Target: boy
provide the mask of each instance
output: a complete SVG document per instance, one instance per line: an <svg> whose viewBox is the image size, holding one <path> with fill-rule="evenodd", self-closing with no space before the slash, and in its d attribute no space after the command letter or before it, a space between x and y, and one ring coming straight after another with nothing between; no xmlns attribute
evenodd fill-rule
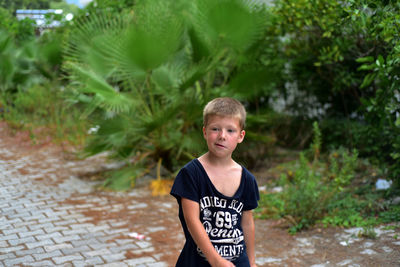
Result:
<svg viewBox="0 0 400 267"><path fill-rule="evenodd" d="M253 175L247 170L232 159L232 153L238 144L243 141L245 134L244 128L246 115L246 111L240 102L231 98L216 98L206 105L203 112L203 134L208 146L208 152L200 157L191 161L182 168L176 178L170 194L177 199L179 206L179 217L185 234L186 242L175 266L182 267L211 266L226 266L255 267L254 239L255 231L252 210L258 206L259 194L257 184Z"/></svg>

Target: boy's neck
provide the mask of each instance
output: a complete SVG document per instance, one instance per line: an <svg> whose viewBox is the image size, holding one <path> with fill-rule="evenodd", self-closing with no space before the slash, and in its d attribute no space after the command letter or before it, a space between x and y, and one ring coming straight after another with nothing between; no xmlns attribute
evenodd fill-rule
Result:
<svg viewBox="0 0 400 267"><path fill-rule="evenodd" d="M199 158L199 160L205 162L207 165L223 167L227 167L231 166L235 164L235 161L230 157L222 158L214 156L212 153L208 152L207 152Z"/></svg>

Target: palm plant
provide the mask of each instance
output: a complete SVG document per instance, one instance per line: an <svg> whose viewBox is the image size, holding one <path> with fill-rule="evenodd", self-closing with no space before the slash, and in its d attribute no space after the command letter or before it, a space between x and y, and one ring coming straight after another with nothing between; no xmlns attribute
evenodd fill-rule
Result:
<svg viewBox="0 0 400 267"><path fill-rule="evenodd" d="M5 31L1 30L0 31L0 92L4 98L6 94L14 93L19 89L23 90L40 81L41 78L34 63L37 61L37 51L38 47L35 42L35 40L28 40L17 46L11 34Z"/></svg>
<svg viewBox="0 0 400 267"><path fill-rule="evenodd" d="M70 87L76 94L76 99L86 104L86 112L82 115L99 125L99 130L91 139L86 150L90 155L108 150L113 157L123 159L126 163L125 168L112 175L106 183L113 188L117 189L133 183L137 177L146 172L149 162L162 162L167 169L174 170L178 162L195 156L204 150L201 133L201 111L205 102L214 97L230 91L233 95L235 88L229 88L229 82L233 74L250 59L258 40L262 38L265 20L263 10L252 1L242 0L194 1L160 0L138 1L133 11L114 16L97 12L77 21L66 45L64 69L72 82Z"/></svg>

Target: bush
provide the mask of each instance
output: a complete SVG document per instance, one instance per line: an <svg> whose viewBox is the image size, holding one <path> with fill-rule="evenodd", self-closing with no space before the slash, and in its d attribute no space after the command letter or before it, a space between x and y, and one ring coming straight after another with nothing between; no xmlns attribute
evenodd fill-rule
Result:
<svg viewBox="0 0 400 267"><path fill-rule="evenodd" d="M350 154L345 149L337 150L331 153L325 163L320 158L320 149L322 142L322 137L317 123L314 123L314 139L310 148L312 161L306 158L304 153L300 153L300 158L295 165L290 168L295 170L289 170L286 174L282 174L280 182L283 186L282 192L268 198L263 198L260 205L265 206L274 206L273 210L288 221L291 225L290 232L294 233L302 229L308 228L323 218L329 212L329 208L335 200L336 196L345 190L345 187L351 183L355 175L355 171L357 167L357 150Z"/></svg>
<svg viewBox="0 0 400 267"><path fill-rule="evenodd" d="M347 143L349 149L355 148L364 156L375 156L381 163L389 166L391 178L398 182L400 175L400 97L398 76L400 72L399 63L399 40L398 25L392 22L399 20L400 3L393 1L369 1L359 0L342 2L323 0L317 2L309 0L292 0L288 1L275 1L272 10L274 20L275 34L281 37L281 45L275 54L288 63L282 71L285 75L287 84L280 89L291 95L290 87L303 92L303 97L317 96L314 105L326 106L325 113L318 116L330 120L344 121L348 133L333 124L333 131L341 137L340 144ZM300 113L307 104L306 99L296 99L292 108ZM329 146L329 139L325 144Z"/></svg>
<svg viewBox="0 0 400 267"><path fill-rule="evenodd" d="M1 116L11 125L17 129L21 129L30 131L30 136L36 140L45 137L50 137L59 142L67 141L76 145L83 145L86 135L87 123L80 119L81 113L77 107L72 108L65 100L65 92L62 91L59 83L53 83L49 82L39 85L33 86L25 90L21 89L12 96L13 101L11 105L4 105L4 111Z"/></svg>
<svg viewBox="0 0 400 267"><path fill-rule="evenodd" d="M202 123L202 107L212 98L229 94L245 101L244 94L246 88L244 82L259 77L260 70L249 67L259 48L259 42L264 36L264 10L253 3L241 0L229 1L196 1L190 4L186 1L158 1L138 1L133 13L124 12L118 16L111 16L98 10L87 17L77 20L65 50L66 54L64 69L72 83L68 90L75 93L74 100L79 101L87 107L85 115L99 126L98 132L93 135L87 148L88 155L110 150L113 157L126 162L125 175L119 170L118 177L125 177L128 181L124 182L119 180L118 184L131 185L138 175L143 174L142 169L161 159L163 166L172 172L184 163L206 150L201 133ZM259 133L248 131L249 137L263 139ZM256 88L264 80L258 78L253 81L252 88ZM112 175L106 184L112 188L116 176Z"/></svg>
<svg viewBox="0 0 400 267"><path fill-rule="evenodd" d="M358 159L358 153L355 149L351 153L345 148L334 149L328 154L319 154L319 149L326 138L321 136L318 124L314 122L314 138L309 150L300 154L300 159L284 167L285 171L278 183L283 187L283 191L279 193L262 194L259 207L257 211L258 216L272 218L284 218L290 225L289 232L293 233L312 226L317 223L321 223L325 226L358 227L365 227L365 235L372 236L368 229L379 223L397 221L398 205L393 205L385 199L392 195L391 191L375 191L374 186L375 175L370 174L374 172L368 161Z"/></svg>

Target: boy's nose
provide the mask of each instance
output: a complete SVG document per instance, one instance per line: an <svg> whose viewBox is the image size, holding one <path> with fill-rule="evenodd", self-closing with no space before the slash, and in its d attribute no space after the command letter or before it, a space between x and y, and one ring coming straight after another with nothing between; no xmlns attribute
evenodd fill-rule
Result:
<svg viewBox="0 0 400 267"><path fill-rule="evenodd" d="M226 132L223 128L220 132L220 137L221 139L225 139L226 133Z"/></svg>

